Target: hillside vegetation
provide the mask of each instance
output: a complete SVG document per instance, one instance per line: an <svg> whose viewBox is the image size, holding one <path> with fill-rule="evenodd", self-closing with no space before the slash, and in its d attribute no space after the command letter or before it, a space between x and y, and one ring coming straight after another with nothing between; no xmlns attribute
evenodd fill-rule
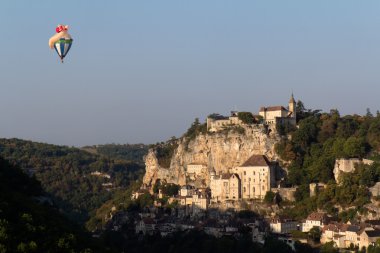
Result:
<svg viewBox="0 0 380 253"><path fill-rule="evenodd" d="M297 193L297 207L289 211L291 215L299 218L304 217L310 212L318 208L323 209L331 213L336 213L336 206L345 207L356 206L357 208L340 214L342 219L352 218L358 211L362 213L366 211L362 206L369 201L368 187L373 186L375 182L380 181L380 166L378 153L380 149L380 113L374 116L368 111L365 116L355 115L340 116L338 110L333 110L329 113L323 113L317 111L306 110L302 107L298 107L300 118L298 129L285 133L283 140L276 145L276 151L288 164L288 176L286 180L289 185L296 185L300 187ZM368 158L375 161L373 165L360 166L356 169L356 173L342 175L340 186L335 183L333 171L335 160L340 158ZM326 188L313 198L309 198L309 184L318 182L327 184ZM289 133L291 138L285 137Z"/></svg>
<svg viewBox="0 0 380 253"><path fill-rule="evenodd" d="M119 158L120 154L115 154L109 149L107 157L99 154L94 154L75 148L66 147L33 142L16 139L0 139L0 155L40 181L43 188L51 197L60 209L73 220L83 223L94 213L96 209L113 196L115 190L121 190L126 188L133 182L142 176L144 169L140 162L127 161ZM100 175L90 175L94 172L104 173ZM136 160L141 161L143 157L137 157Z"/></svg>
<svg viewBox="0 0 380 253"><path fill-rule="evenodd" d="M120 159L137 163L142 164L144 163L143 158L148 152L148 145L140 144L104 144L106 145L86 146L81 149L89 152L101 155L115 159Z"/></svg>
<svg viewBox="0 0 380 253"><path fill-rule="evenodd" d="M76 225L69 221L58 212L54 207L49 204L44 192L39 182L32 178L30 178L18 168L12 165L8 162L0 158L0 252L86 252L105 252L107 251L94 241ZM44 199L48 203L42 203Z"/></svg>

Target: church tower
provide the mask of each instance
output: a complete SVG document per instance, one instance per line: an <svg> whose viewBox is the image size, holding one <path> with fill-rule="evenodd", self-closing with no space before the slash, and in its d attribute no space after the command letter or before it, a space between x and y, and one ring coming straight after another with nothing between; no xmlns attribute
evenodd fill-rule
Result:
<svg viewBox="0 0 380 253"><path fill-rule="evenodd" d="M294 98L293 94L292 92L291 97L289 103L289 113L291 113L291 117L296 118L296 102Z"/></svg>

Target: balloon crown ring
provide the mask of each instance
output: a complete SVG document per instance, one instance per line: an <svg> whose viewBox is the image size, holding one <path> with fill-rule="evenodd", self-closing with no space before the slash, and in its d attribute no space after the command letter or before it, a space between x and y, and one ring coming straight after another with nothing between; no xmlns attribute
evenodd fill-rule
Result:
<svg viewBox="0 0 380 253"><path fill-rule="evenodd" d="M62 25L58 25L56 28L56 32L59 33L63 31L67 31L68 29L68 28Z"/></svg>

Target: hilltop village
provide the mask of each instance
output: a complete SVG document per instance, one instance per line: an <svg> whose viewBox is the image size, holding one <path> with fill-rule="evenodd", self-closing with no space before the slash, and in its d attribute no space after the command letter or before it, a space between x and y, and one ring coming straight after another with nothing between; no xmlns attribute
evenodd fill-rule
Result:
<svg viewBox="0 0 380 253"><path fill-rule="evenodd" d="M324 210L316 210L307 214L307 219L298 219L287 217L285 208L293 208L298 199L299 185L287 183L289 163L280 158L274 146L290 136L278 133L283 129L297 129L297 104L292 94L287 106L276 106L260 107L258 114L238 112L234 111L227 117L217 114L210 115L205 122L206 133L189 141L184 138L174 145L173 152L165 164L160 162L157 154L160 150L151 150L145 159L146 171L141 189L132 193L131 200L140 201L148 196L153 196L151 205L140 211L135 217L135 233L142 235L157 233L164 237L179 231L200 230L215 237L232 236L237 238L248 231L254 242L263 243L271 233L294 249L296 241L306 243L312 241L344 249L357 249L368 248L380 239L380 209L373 203L366 204L365 208L370 211L359 220L343 222ZM354 173L359 166L371 166L374 162L368 158L336 158L333 172L334 184L339 185L344 184L345 176ZM330 185L322 182L313 182L308 185L307 191L311 198L329 190ZM118 230L125 217L122 213L111 212L107 219L110 230ZM380 194L380 182L368 188L371 198L378 198ZM169 207L171 212L162 211Z"/></svg>

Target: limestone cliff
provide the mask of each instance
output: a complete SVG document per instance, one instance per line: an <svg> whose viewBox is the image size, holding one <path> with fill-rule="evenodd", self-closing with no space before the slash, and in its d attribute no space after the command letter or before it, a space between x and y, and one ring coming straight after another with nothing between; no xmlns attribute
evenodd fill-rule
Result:
<svg viewBox="0 0 380 253"><path fill-rule="evenodd" d="M170 168L163 168L159 165L155 150L150 150L147 156L145 157L146 171L143 181L144 185L151 187L155 183L157 179L164 180L169 183L173 183L181 185L190 184L198 186L209 186L209 171L214 169L217 174L227 172L231 169L242 164L253 154L260 154L265 155L271 160L277 160L278 158L274 150L274 145L280 138L275 134L267 134L267 131L263 125L254 125L252 126L244 126L244 133L232 129L214 133L201 134L189 142L184 138L178 139L178 146L175 150L170 163ZM192 179L186 176L186 169L189 164L202 164L206 166L206 170L198 174Z"/></svg>

